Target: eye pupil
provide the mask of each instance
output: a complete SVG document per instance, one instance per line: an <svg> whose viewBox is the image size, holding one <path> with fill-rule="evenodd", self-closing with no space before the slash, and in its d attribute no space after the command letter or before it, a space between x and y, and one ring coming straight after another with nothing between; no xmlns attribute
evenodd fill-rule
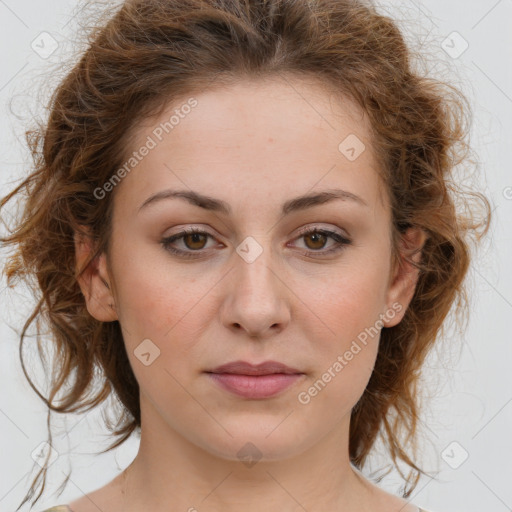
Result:
<svg viewBox="0 0 512 512"><path fill-rule="evenodd" d="M307 243L308 247L312 248L313 249L318 249L322 248L325 244L325 238L326 238L324 234L316 232L314 232L305 236L306 240L311 239L313 240L313 247L311 247L309 243ZM315 245L315 242L317 242L320 241L320 245Z"/></svg>
<svg viewBox="0 0 512 512"><path fill-rule="evenodd" d="M187 234L184 238L185 243L189 249L201 249L204 247L204 243L206 239L206 235L199 233L190 233L192 234ZM189 242L191 238L192 240L191 244L194 244L200 242L200 237L203 237L203 244L198 247L192 246Z"/></svg>

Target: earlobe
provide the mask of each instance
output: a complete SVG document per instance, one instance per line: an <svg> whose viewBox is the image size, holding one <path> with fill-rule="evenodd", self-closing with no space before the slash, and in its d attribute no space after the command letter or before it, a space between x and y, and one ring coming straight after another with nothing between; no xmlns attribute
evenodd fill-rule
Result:
<svg viewBox="0 0 512 512"><path fill-rule="evenodd" d="M419 270L411 263L407 260L411 260L416 263L420 262L423 248L428 236L422 228L409 228L401 237L399 249L400 253L400 262L395 265L393 277L388 288L387 300L388 308L392 307L393 304L401 304L400 312L391 319L384 321L384 327L392 327L401 321L414 295L419 275Z"/></svg>
<svg viewBox="0 0 512 512"><path fill-rule="evenodd" d="M115 307L115 302L110 281L107 262L105 253L102 253L93 259L81 273L77 276L77 280L84 296L88 312L96 319L103 322L108 322L118 320L118 318ZM81 233L75 232L74 238L76 273L80 272L95 249L92 237Z"/></svg>

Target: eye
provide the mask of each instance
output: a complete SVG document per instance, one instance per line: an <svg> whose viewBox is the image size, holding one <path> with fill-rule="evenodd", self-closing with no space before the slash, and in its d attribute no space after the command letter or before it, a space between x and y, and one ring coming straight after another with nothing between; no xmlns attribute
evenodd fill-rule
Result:
<svg viewBox="0 0 512 512"><path fill-rule="evenodd" d="M214 237L207 232L196 228L190 228L184 230L169 237L164 238L161 243L165 250L180 257L189 258L203 257L208 239ZM323 256L337 252L345 248L345 246L349 245L353 242L341 234L335 231L317 228L309 228L302 231L297 239L304 238L306 245L306 255L311 256ZM326 245L329 239L335 242L326 250L322 250ZM174 244L178 241L184 245L184 248L177 248Z"/></svg>
<svg viewBox="0 0 512 512"><path fill-rule="evenodd" d="M297 238L303 238L305 242L306 248L311 249L305 253L308 255L321 256L337 252L345 248L345 246L350 245L352 241L341 234L335 231L317 228L308 228L300 232L300 236ZM326 245L329 239L333 240L335 242L326 250L321 251Z"/></svg>
<svg viewBox="0 0 512 512"><path fill-rule="evenodd" d="M198 257L194 253L204 249L208 238L214 238L208 233L196 228L189 228L169 237L164 238L161 243L164 248L165 249L173 254L179 255L185 257ZM185 250L176 248L172 244L178 240L183 242L185 246Z"/></svg>

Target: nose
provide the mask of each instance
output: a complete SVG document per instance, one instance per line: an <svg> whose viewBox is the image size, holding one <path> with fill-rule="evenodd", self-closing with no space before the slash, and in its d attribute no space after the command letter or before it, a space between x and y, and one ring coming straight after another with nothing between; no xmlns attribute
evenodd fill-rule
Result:
<svg viewBox="0 0 512 512"><path fill-rule="evenodd" d="M270 249L266 248L252 263L236 254L234 258L234 268L229 274L226 286L226 296L221 308L221 320L223 325L232 330L243 331L249 336L263 339L282 331L288 324L290 320L290 289L287 285L282 271L280 272L275 261L273 263Z"/></svg>

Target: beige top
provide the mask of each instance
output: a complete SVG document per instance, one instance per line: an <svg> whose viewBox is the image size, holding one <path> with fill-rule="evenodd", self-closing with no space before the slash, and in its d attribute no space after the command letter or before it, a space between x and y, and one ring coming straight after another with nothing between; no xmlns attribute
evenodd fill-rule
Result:
<svg viewBox="0 0 512 512"><path fill-rule="evenodd" d="M73 512L71 508L70 509L68 505L60 505L49 508L41 512Z"/></svg>

